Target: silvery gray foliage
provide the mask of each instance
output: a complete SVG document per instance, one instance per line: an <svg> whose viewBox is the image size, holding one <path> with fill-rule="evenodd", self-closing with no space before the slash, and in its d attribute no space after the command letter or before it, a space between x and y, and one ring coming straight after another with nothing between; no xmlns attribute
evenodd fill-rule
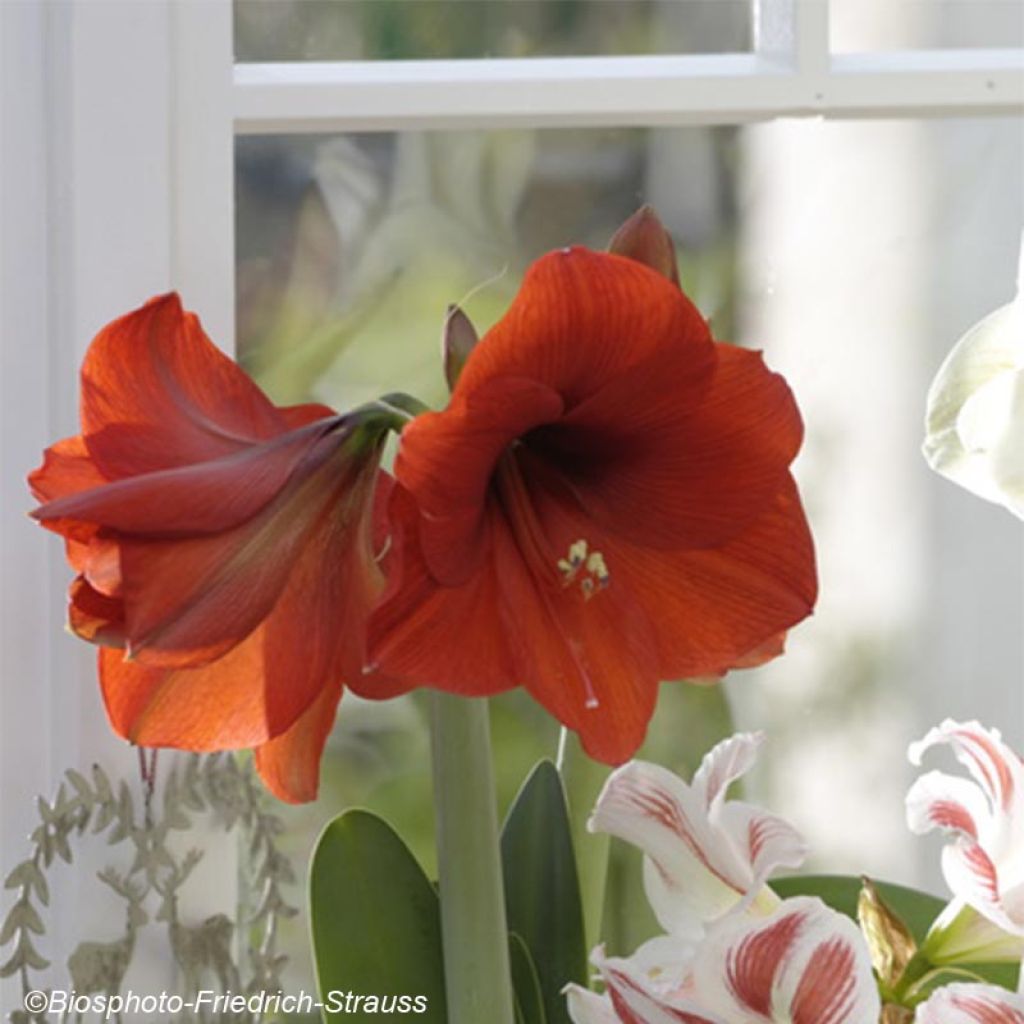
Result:
<svg viewBox="0 0 1024 1024"><path fill-rule="evenodd" d="M242 766L232 754L185 756L166 776L159 796L144 783L142 801L137 801L127 780L114 783L97 763L87 775L69 768L52 803L38 797L39 824L30 835L31 853L10 872L3 886L16 896L0 928L0 948L11 946L0 977L19 976L23 995L36 987L31 976L51 965L36 945L45 937L50 895L47 872L58 858L69 865L79 844L104 838L110 846L128 845L132 857L130 867L121 873L112 866L98 873L101 880L125 901L125 933L112 943L83 939L68 959L68 987L80 993L117 993L130 964L138 929L163 924L187 994L202 984L245 994L279 989L287 957L277 951L277 922L298 912L284 897L281 886L295 881L294 869L275 844L284 824L269 808L269 800L249 764ZM204 854L196 848L177 855L168 842L172 832L189 832L200 815L229 832L241 832L243 896L237 923L221 913L193 925L178 917L178 893ZM8 1015L12 1024L42 1024L49 1016L18 1009ZM233 938L236 931L248 939L236 960ZM147 913L143 905L152 893L160 902L155 914ZM244 1022L251 1017L241 1014L231 1019Z"/></svg>

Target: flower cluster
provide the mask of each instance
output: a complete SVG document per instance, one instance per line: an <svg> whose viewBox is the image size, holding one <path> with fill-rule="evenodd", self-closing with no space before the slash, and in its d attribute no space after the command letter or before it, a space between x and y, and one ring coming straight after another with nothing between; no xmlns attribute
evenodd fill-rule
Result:
<svg viewBox="0 0 1024 1024"><path fill-rule="evenodd" d="M951 742L981 786L934 773L919 780L908 796L908 819L917 832L936 824L958 835L943 864L956 897L935 923L918 955L912 938L871 887L865 886L874 914L861 913L862 928L815 897L779 898L766 882L776 868L798 868L806 853L802 839L788 823L749 804L726 799L726 788L752 766L762 736L739 733L708 753L690 785L652 763L632 762L613 772L598 799L588 826L634 844L644 852L644 883L649 902L664 931L627 958L608 957L601 946L591 956L606 990L600 995L573 984L566 991L573 1024L877 1024L878 1020L939 1024L1023 1024L1024 997L984 983L939 984L943 965L994 959L993 952L1020 963L1019 896L1024 830L1021 760L981 727L948 722L911 748L912 759L936 742ZM964 947L965 936L986 936L982 946ZM904 949L895 955L892 945L899 934ZM915 985L898 987L901 974Z"/></svg>
<svg viewBox="0 0 1024 1024"><path fill-rule="evenodd" d="M607 988L604 997L573 987L567 994L574 1024L660 1024L671 1021L695 1024L783 1021L853 1024L877 1019L881 1008L868 954L856 926L815 898L779 899L766 883L775 868L800 866L806 853L802 838L789 824L744 802L726 800L726 788L752 766L762 737L742 733L718 745L705 758L691 785L652 763L632 762L613 772L598 800L588 827L634 843L644 851L644 880L648 899L666 934L649 942L628 959L606 958L600 947L592 958Z"/></svg>
<svg viewBox="0 0 1024 1024"><path fill-rule="evenodd" d="M508 313L480 340L461 312L448 317L446 368L453 390L447 409L411 416L412 402L398 395L341 416L325 406L277 407L213 344L174 294L156 299L105 328L90 346L82 371L80 434L54 445L30 480L41 524L65 537L71 566L70 628L99 647L101 688L113 729L136 744L206 750L256 747L257 768L272 790L286 800L307 800L316 793L319 760L344 685L369 698L385 698L425 685L473 697L523 686L602 761L621 764L641 745L661 680L713 676L778 655L786 631L810 613L817 594L813 547L789 467L802 441L802 423L789 388L754 352L713 341L707 324L677 285L671 240L651 212L643 210L618 233L608 254L572 247L534 263ZM393 478L379 467L384 441L389 430L402 434Z"/></svg>

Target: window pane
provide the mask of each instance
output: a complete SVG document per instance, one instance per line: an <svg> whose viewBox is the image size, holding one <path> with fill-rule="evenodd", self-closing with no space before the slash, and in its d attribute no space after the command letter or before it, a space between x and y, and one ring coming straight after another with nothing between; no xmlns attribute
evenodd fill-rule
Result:
<svg viewBox="0 0 1024 1024"><path fill-rule="evenodd" d="M1024 2L1020 0L831 0L831 43L833 51L843 53L907 49L1016 48L1024 46Z"/></svg>
<svg viewBox="0 0 1024 1024"><path fill-rule="evenodd" d="M716 336L756 348L791 382L805 418L807 439L796 469L817 543L822 589L816 615L791 633L786 656L759 671L735 673L720 690L664 686L647 757L687 770L722 729L715 702L726 693L740 726L768 731L768 753L749 781L753 796L792 820L810 839L813 870L863 873L942 889L937 853L905 829L903 799L911 778L906 745L946 716L987 721L1021 749L1024 702L1019 624L1024 613L1024 542L1016 519L933 476L920 457L924 396L941 359L966 327L1011 297L1023 202L1024 140L1018 120L855 123L787 120L744 128L560 130L495 133L414 133L237 140L239 326L241 359L279 402L318 398L340 410L392 390L408 390L436 406L445 402L437 343L446 304L459 301L482 331L504 311L529 260L567 242L603 247L617 225L643 201L653 202L677 239L683 285L711 321ZM419 698L370 706L345 696L325 765L323 803L296 813L293 841L310 842L327 813L356 801L390 814L429 867L433 856L424 709ZM520 692L498 699L494 713L500 800L505 808L532 758L554 753L557 727ZM296 925L296 956L301 956L305 933Z"/></svg>
<svg viewBox="0 0 1024 1024"><path fill-rule="evenodd" d="M236 60L251 61L458 58L730 52L750 49L751 7L749 0L234 0Z"/></svg>

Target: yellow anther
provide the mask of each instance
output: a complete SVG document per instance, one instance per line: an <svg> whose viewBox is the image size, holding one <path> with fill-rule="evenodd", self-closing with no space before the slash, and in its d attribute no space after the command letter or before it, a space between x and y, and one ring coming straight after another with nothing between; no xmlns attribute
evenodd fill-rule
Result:
<svg viewBox="0 0 1024 1024"><path fill-rule="evenodd" d="M565 587L579 580L579 585L584 599L589 600L598 591L607 587L610 581L610 574L602 553L598 551L590 551L588 543L585 539L579 539L571 544L568 551L568 557L559 559L556 563ZM582 569L583 575L579 579Z"/></svg>
<svg viewBox="0 0 1024 1024"><path fill-rule="evenodd" d="M583 564L587 557L588 545L585 539L579 539L570 545L569 552L569 561L574 568L578 567Z"/></svg>
<svg viewBox="0 0 1024 1024"><path fill-rule="evenodd" d="M591 553L586 563L587 571L593 575L599 582L606 583L609 578L609 573L605 562L601 552L596 551Z"/></svg>

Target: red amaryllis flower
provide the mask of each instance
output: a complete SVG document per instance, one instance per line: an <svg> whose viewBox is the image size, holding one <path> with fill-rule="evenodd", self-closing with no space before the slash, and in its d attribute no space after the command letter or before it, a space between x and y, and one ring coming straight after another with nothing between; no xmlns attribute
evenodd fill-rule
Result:
<svg viewBox="0 0 1024 1024"><path fill-rule="evenodd" d="M626 760L640 745L653 710L659 680L720 674L732 666L780 652L780 633L810 614L817 593L813 546L789 467L802 441L802 423L786 381L766 368L759 353L713 341L707 324L675 282L670 240L650 213L640 213L605 255L575 247L550 254L532 265L507 315L470 350L445 411L421 415L405 428L396 464L388 597L370 621L370 656L394 685L358 684L378 695L424 684L467 695L491 694L521 685L580 737L591 756L613 764Z"/></svg>
<svg viewBox="0 0 1024 1024"><path fill-rule="evenodd" d="M110 721L119 734L140 745L205 750L256 747L256 765L270 789L285 800L310 800L316 792L320 754L333 721L344 678L362 670L365 620L382 584L371 550L372 513L379 450L387 426L370 411L340 417L322 405L276 408L244 373L210 343L195 316L183 312L177 297L169 294L105 327L89 348L81 377L81 434L52 446L29 482L43 505L32 514L67 539L68 559L78 574L70 589L70 625L79 636L100 644L101 685Z"/></svg>

